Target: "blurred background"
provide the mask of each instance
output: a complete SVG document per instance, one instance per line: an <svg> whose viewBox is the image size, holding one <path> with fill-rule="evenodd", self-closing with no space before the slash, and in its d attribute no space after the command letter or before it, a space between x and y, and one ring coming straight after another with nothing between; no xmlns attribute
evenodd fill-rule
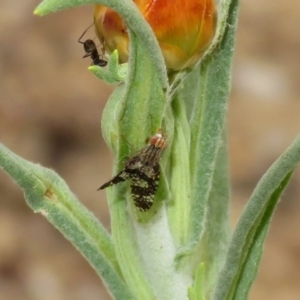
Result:
<svg viewBox="0 0 300 300"><path fill-rule="evenodd" d="M100 121L103 108L112 89L98 80L87 70L91 60L81 58L84 54L82 45L77 43L77 39L92 22L92 7L84 7L58 13L42 18L33 16L32 11L40 1L36 0L19 1L13 0L0 0L0 141L16 153L27 159L53 169L63 177L76 195L104 224L109 230L109 216L104 192L96 192L97 188L111 176L112 158L101 136ZM234 227L240 214L257 182L271 164L286 148L300 131L299 71L300 67L300 41L299 37L300 15L300 2L296 0L285 1L259 0L242 0L233 73L233 86L228 115L232 189L232 227ZM40 215L34 214L26 205L21 191L7 175L0 171L0 300L22 299L27 300L53 300L110 299L94 271L75 249ZM293 300L300 299L300 236L299 231L300 209L300 172L297 170L278 207L267 240L260 270L249 299L254 300ZM88 37L94 38L92 31Z"/></svg>

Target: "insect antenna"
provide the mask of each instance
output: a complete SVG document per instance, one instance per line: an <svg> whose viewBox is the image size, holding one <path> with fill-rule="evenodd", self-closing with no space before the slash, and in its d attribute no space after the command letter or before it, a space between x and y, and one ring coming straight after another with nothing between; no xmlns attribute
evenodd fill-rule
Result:
<svg viewBox="0 0 300 300"><path fill-rule="evenodd" d="M78 43L85 44L85 42L81 41L81 40L88 30L89 29L94 25L94 21L82 34L79 38L78 41Z"/></svg>

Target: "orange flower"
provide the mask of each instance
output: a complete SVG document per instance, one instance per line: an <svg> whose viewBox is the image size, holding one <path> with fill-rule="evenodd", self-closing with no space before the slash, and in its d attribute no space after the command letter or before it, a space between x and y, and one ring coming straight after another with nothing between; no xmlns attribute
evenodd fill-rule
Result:
<svg viewBox="0 0 300 300"><path fill-rule="evenodd" d="M210 43L215 33L216 17L216 12L215 5L213 0L133 0L139 9L152 28L157 38L163 53L167 67L174 70L179 70L194 65L199 59ZM95 5L94 17L96 33L100 41L104 42L105 49L110 53L116 49L119 51L120 63L128 61L128 43L129 43L126 24L118 14L109 8L99 5Z"/></svg>

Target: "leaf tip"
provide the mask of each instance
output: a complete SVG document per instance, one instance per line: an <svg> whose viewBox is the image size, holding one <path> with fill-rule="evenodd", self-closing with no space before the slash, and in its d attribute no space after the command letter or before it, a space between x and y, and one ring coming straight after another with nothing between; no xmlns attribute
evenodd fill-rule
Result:
<svg viewBox="0 0 300 300"><path fill-rule="evenodd" d="M47 13L43 7L44 6L42 2L41 4L40 4L34 9L33 14L38 16L42 16L46 14L47 14Z"/></svg>
<svg viewBox="0 0 300 300"><path fill-rule="evenodd" d="M39 16L44 16L52 12L54 12L58 10L59 10L59 8L55 8L51 7L43 2L40 4L34 9L33 14Z"/></svg>
<svg viewBox="0 0 300 300"><path fill-rule="evenodd" d="M100 69L100 67L93 65L92 65L88 67L88 70L94 72L98 70L99 67Z"/></svg>
<svg viewBox="0 0 300 300"><path fill-rule="evenodd" d="M42 16L42 13L39 7L37 7L33 12L33 14L38 16Z"/></svg>

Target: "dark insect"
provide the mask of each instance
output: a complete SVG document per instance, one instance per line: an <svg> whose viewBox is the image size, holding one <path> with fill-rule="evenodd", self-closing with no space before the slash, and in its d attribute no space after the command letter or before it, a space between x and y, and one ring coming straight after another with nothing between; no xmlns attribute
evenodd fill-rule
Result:
<svg viewBox="0 0 300 300"><path fill-rule="evenodd" d="M91 57L92 61L92 64L90 65L97 65L101 67L103 67L107 65L107 61L102 59L99 54L95 43L93 40L89 39L85 40L84 42L82 41L81 40L83 36L84 36L86 32L93 24L87 28L83 33L78 40L79 43L83 44L84 50L87 53L82 58ZM104 49L103 51L102 55L103 57Z"/></svg>
<svg viewBox="0 0 300 300"><path fill-rule="evenodd" d="M166 137L160 129L155 135L148 139L148 144L135 155L126 162L124 169L113 178L98 189L103 189L129 179L130 182L131 193L135 206L141 211L146 211L150 209L153 203L158 186L160 175L159 161L163 152L167 147Z"/></svg>

